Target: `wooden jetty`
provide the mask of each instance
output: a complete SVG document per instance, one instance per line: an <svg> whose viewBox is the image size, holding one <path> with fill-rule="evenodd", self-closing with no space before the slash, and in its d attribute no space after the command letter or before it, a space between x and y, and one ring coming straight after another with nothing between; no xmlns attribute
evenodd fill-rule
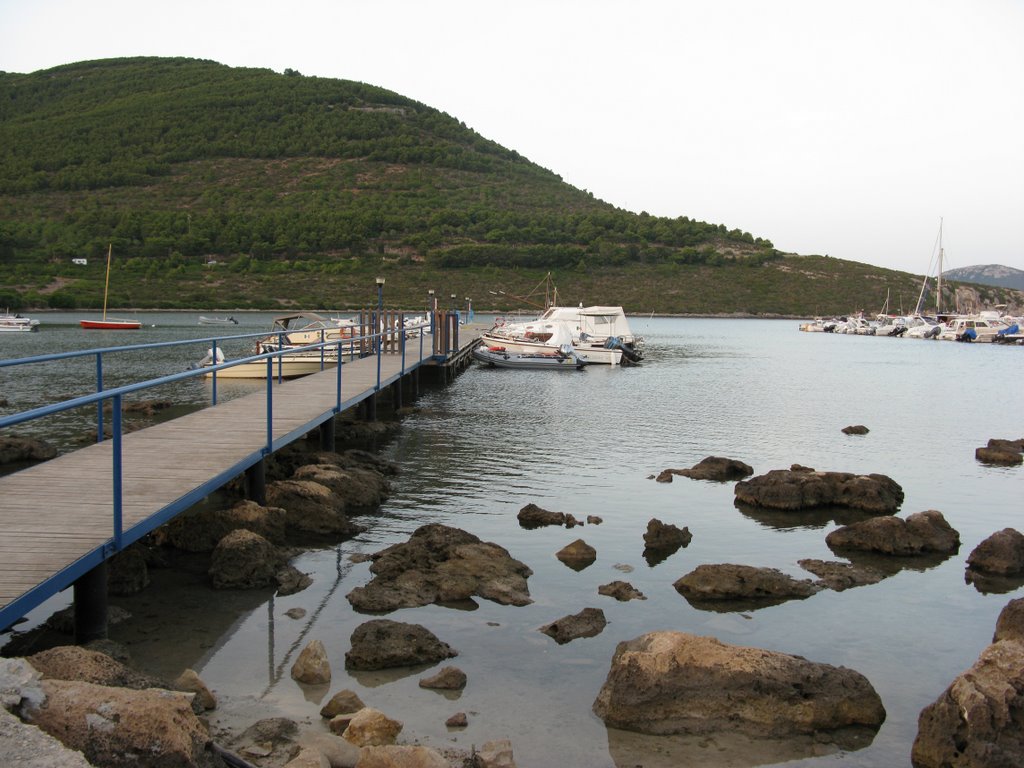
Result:
<svg viewBox="0 0 1024 768"><path fill-rule="evenodd" d="M0 632L51 596L75 584L76 630L83 640L105 635L106 560L242 473L257 478L257 487L262 488L262 459L269 454L320 427L325 448L333 448L333 417L365 401L373 417L378 394L389 388L400 403L402 389L428 368L440 373L446 382L468 363L482 327L465 327L422 344L409 339L402 355L395 344L381 354L355 359L296 380L273 384L262 391L217 404L167 422L122 435L118 455L114 440L105 440L1 478L0 485ZM96 616L79 618L79 602L88 599Z"/></svg>

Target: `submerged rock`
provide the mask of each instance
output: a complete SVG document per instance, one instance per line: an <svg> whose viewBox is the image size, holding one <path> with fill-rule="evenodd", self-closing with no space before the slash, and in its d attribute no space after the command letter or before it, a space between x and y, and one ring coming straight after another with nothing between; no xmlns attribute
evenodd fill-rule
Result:
<svg viewBox="0 0 1024 768"><path fill-rule="evenodd" d="M592 708L607 726L651 734L689 734L712 736L718 733L742 732L755 737L783 738L800 734L831 735L839 739L843 729L878 730L886 715L880 698L864 676L847 668L812 662L800 657L756 648L727 645L715 639L678 632L652 632L618 645L606 680Z"/></svg>
<svg viewBox="0 0 1024 768"><path fill-rule="evenodd" d="M976 460L989 464L1003 466L1011 466L1024 463L1024 439L1016 440L990 439L986 447L980 447L976 449L975 454Z"/></svg>
<svg viewBox="0 0 1024 768"><path fill-rule="evenodd" d="M772 470L765 474L737 483L735 487L736 500L741 503L775 509L796 510L830 506L839 506L857 509L880 515L896 513L904 498L903 489L889 477L879 474L859 475L850 473L817 471L795 464L790 470Z"/></svg>
<svg viewBox="0 0 1024 768"><path fill-rule="evenodd" d="M603 611L595 608L585 608L577 614L566 616L556 621L541 627L540 631L551 637L559 644L564 644L578 638L595 636L601 633L607 624Z"/></svg>
<svg viewBox="0 0 1024 768"><path fill-rule="evenodd" d="M703 564L677 580L673 585L680 594L697 607L707 603L737 601L746 603L764 601L770 604L791 599L804 599L822 590L822 585L810 580L798 580L776 569L733 564Z"/></svg>
<svg viewBox="0 0 1024 768"><path fill-rule="evenodd" d="M960 542L959 533L951 527L940 512L935 509L910 515L906 520L894 517L879 517L859 522L837 529L826 536L826 543L832 550L852 550L876 552L884 555L913 556L935 553L942 554L954 554L959 550Z"/></svg>
<svg viewBox="0 0 1024 768"><path fill-rule="evenodd" d="M1006 528L993 534L979 544L970 554L967 559L968 573L973 572L1003 576L1015 576L1024 574L1024 535L1012 528Z"/></svg>
<svg viewBox="0 0 1024 768"><path fill-rule="evenodd" d="M355 629L351 637L351 649L345 654L345 665L347 669L360 670L374 670L434 663L459 655L457 651L441 641L431 632L421 625L379 619L366 622Z"/></svg>
<svg viewBox="0 0 1024 768"><path fill-rule="evenodd" d="M564 547L556 553L556 557L562 562L574 570L580 571L593 564L596 560L596 550L581 539L577 539Z"/></svg>
<svg viewBox="0 0 1024 768"><path fill-rule="evenodd" d="M617 600L622 601L628 601L634 599L646 600L647 598L637 589L627 582L621 580L617 580L598 587L598 594L613 597Z"/></svg>
<svg viewBox="0 0 1024 768"><path fill-rule="evenodd" d="M741 479L753 475L753 467L739 460L722 457L710 456L703 459L692 467L688 469L666 470L678 475L694 479L724 482Z"/></svg>
<svg viewBox="0 0 1024 768"><path fill-rule="evenodd" d="M477 596L503 604L524 605L531 603L527 581L532 572L525 564L512 558L507 550L494 543L482 542L478 537L459 529L431 523L417 529L406 543L394 545L374 555L370 570L375 576L366 586L353 589L347 597L354 609L364 611L388 611L437 603L463 601Z"/></svg>
<svg viewBox="0 0 1024 768"><path fill-rule="evenodd" d="M838 592L850 588L878 583L889 575L881 570L867 566L847 562L829 561L814 559L803 559L797 562L800 567L819 577L828 588Z"/></svg>

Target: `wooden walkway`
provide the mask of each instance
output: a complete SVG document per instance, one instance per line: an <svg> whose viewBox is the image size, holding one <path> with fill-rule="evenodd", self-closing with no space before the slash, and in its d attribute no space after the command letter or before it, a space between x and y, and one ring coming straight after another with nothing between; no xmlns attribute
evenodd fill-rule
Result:
<svg viewBox="0 0 1024 768"><path fill-rule="evenodd" d="M113 543L113 441L107 440L0 478L0 631L115 553ZM268 451L267 396L266 389L122 436L122 514L123 546L132 543L260 461ZM343 363L341 379L341 404L338 408L337 367L271 387L273 449L293 441L377 392L377 357L373 356ZM423 348L411 339L406 350L404 375L425 364L434 364L429 342ZM381 358L381 390L403 378L401 355L384 353ZM459 349L448 356L447 364L466 355L475 344L479 332L463 332Z"/></svg>

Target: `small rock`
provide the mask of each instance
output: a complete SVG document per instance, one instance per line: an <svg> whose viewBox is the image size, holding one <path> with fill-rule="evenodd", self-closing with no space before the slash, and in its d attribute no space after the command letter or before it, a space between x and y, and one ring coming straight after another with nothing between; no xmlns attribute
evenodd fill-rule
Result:
<svg viewBox="0 0 1024 768"><path fill-rule="evenodd" d="M689 469L671 470L676 474L690 478L723 482L742 479L753 474L753 470L751 466L741 461L722 457L708 456Z"/></svg>
<svg viewBox="0 0 1024 768"><path fill-rule="evenodd" d="M693 538L687 527L681 528L669 523L665 523L653 517L648 523L647 529L643 537L646 549L670 554L682 547L686 547Z"/></svg>
<svg viewBox="0 0 1024 768"><path fill-rule="evenodd" d="M450 764L440 752L425 746L383 745L361 748L358 763L358 768L449 768Z"/></svg>
<svg viewBox="0 0 1024 768"><path fill-rule="evenodd" d="M606 596L610 596L620 601L628 601L634 599L646 600L647 598L642 593L627 582L619 580L598 587L598 594Z"/></svg>
<svg viewBox="0 0 1024 768"><path fill-rule="evenodd" d="M313 685L330 683L331 677L331 671L326 651L321 641L312 639L301 652L291 670L291 677L301 683Z"/></svg>
<svg viewBox="0 0 1024 768"><path fill-rule="evenodd" d="M564 513L548 511L533 503L529 503L520 510L517 516L518 521L521 527L529 529L545 526L558 525L560 526L566 524L566 516Z"/></svg>
<svg viewBox="0 0 1024 768"><path fill-rule="evenodd" d="M177 690L194 693L199 704L205 710L212 710L216 708L216 699L205 683L193 669L187 669L173 682L173 688Z"/></svg>
<svg viewBox="0 0 1024 768"><path fill-rule="evenodd" d="M285 611L285 615L292 619L296 620L301 619L305 617L307 612L306 609L299 607L295 607Z"/></svg>
<svg viewBox="0 0 1024 768"><path fill-rule="evenodd" d="M782 601L792 599L804 599L821 590L821 586L809 580L797 580L776 569L733 564L705 564L698 567L672 584L680 594L693 604L711 601Z"/></svg>
<svg viewBox="0 0 1024 768"><path fill-rule="evenodd" d="M360 747L388 745L393 744L403 727L402 723L387 717L384 713L376 709L368 707L361 710L355 714L342 736L348 741Z"/></svg>
<svg viewBox="0 0 1024 768"><path fill-rule="evenodd" d="M328 728L333 733L342 736L356 714L355 712L337 714L330 718L328 724Z"/></svg>
<svg viewBox="0 0 1024 768"><path fill-rule="evenodd" d="M586 608L577 614L564 617L540 628L541 632L551 637L559 644L564 644L578 638L595 636L601 633L607 624L603 611L595 608Z"/></svg>
<svg viewBox="0 0 1024 768"><path fill-rule="evenodd" d="M588 515L586 519L586 523L593 525L598 525L603 523L603 519L599 516L593 515Z"/></svg>
<svg viewBox="0 0 1024 768"><path fill-rule="evenodd" d="M275 578L278 584L277 596L285 596L297 593L305 589L312 584L312 578L307 574L301 572L296 568L289 564L280 570L275 574Z"/></svg>
<svg viewBox="0 0 1024 768"><path fill-rule="evenodd" d="M284 768L330 768L330 764L326 757L316 749L310 748L302 748L296 756L285 764Z"/></svg>
<svg viewBox="0 0 1024 768"><path fill-rule="evenodd" d="M986 447L977 448L975 454L977 460L989 464L1003 466L1011 466L1024 463L1024 439L1016 440L990 439Z"/></svg>
<svg viewBox="0 0 1024 768"><path fill-rule="evenodd" d="M467 681L467 676L463 671L453 666L448 666L439 671L436 675L419 680L419 687L428 689L451 690L460 690L466 687Z"/></svg>
<svg viewBox="0 0 1024 768"><path fill-rule="evenodd" d="M596 550L581 539L578 539L558 551L555 556L566 565L575 570L579 571L584 569L593 563L596 559Z"/></svg>
<svg viewBox="0 0 1024 768"><path fill-rule="evenodd" d="M366 706L355 692L348 689L343 689L332 696L330 700L321 708L320 713L323 718L332 718L338 715L346 713L355 713Z"/></svg>
<svg viewBox="0 0 1024 768"><path fill-rule="evenodd" d="M468 719L465 712L457 712L446 720L446 726L450 728L457 728L466 727L468 724Z"/></svg>
<svg viewBox="0 0 1024 768"><path fill-rule="evenodd" d="M423 626L382 619L367 621L355 629L351 637L351 650L345 654L345 668L359 670L374 670L434 663L458 655L457 651L441 641Z"/></svg>
<svg viewBox="0 0 1024 768"><path fill-rule="evenodd" d="M511 742L507 739L487 741L473 756L473 768L516 768Z"/></svg>
<svg viewBox="0 0 1024 768"><path fill-rule="evenodd" d="M849 435L864 435L869 433L868 427L861 425L852 425L842 428L842 433Z"/></svg>

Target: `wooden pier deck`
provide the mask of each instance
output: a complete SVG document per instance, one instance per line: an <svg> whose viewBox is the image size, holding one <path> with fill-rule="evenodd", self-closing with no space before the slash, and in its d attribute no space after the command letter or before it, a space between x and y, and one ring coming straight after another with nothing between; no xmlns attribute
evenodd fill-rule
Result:
<svg viewBox="0 0 1024 768"><path fill-rule="evenodd" d="M378 392L377 356L370 356L342 364L340 405L337 367L271 387L272 429L267 428L267 394L266 389L122 436L122 546L132 543L260 461L267 453L268 439L275 451ZM116 553L113 541L114 477L114 441L107 440L0 478L0 631ZM407 343L405 360L396 352L380 356L380 391L422 366L465 362L479 335L479 330L461 331L459 347L440 359L433 357L430 344Z"/></svg>

